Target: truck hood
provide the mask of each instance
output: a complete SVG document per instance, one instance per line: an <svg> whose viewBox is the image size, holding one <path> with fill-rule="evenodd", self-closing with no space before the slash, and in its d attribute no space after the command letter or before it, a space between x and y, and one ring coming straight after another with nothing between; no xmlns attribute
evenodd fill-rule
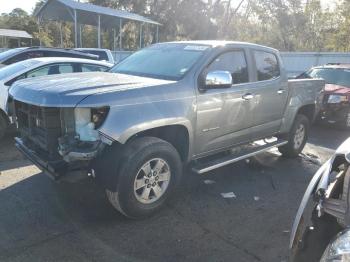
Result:
<svg viewBox="0 0 350 262"><path fill-rule="evenodd" d="M10 95L16 100L35 105L42 106L47 106L74 107L81 101L87 97L98 93L115 92L120 92L125 90L148 87L158 85L163 85L174 81L161 80L152 78L141 77L129 75L104 72L89 72L87 73L74 73L59 75L55 75L22 80L15 83L10 89Z"/></svg>
<svg viewBox="0 0 350 262"><path fill-rule="evenodd" d="M325 86L325 90L326 94L337 94L346 95L350 95L350 88L345 86L332 84L326 84Z"/></svg>

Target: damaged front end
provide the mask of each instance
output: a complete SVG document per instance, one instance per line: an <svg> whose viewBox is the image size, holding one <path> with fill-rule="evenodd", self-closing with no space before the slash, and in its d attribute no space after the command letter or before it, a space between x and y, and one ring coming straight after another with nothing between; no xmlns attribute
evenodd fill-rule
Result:
<svg viewBox="0 0 350 262"><path fill-rule="evenodd" d="M307 261L319 261L325 248L333 237L344 229L350 226L350 137L339 147L334 155L325 163L321 167L315 174L307 188L299 208L292 228L290 241L291 261L296 261L300 262Z"/></svg>
<svg viewBox="0 0 350 262"><path fill-rule="evenodd" d="M91 163L102 151L106 145L111 145L113 141L100 134L99 129L108 115L109 107L93 108L67 108L43 107L15 101L14 108L17 126L20 133L20 137L15 138L17 148L41 169L46 173L56 180L66 175L74 174L84 176L91 172Z"/></svg>

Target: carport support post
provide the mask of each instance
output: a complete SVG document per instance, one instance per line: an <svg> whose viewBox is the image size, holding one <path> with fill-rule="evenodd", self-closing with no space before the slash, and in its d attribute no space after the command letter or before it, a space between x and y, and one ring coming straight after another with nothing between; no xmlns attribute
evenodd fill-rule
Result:
<svg viewBox="0 0 350 262"><path fill-rule="evenodd" d="M156 28L156 43L160 42L159 41L159 25L157 25Z"/></svg>
<svg viewBox="0 0 350 262"><path fill-rule="evenodd" d="M62 22L59 22L60 37L60 47L63 48L63 41L62 26Z"/></svg>
<svg viewBox="0 0 350 262"><path fill-rule="evenodd" d="M119 24L119 50L122 50L122 19L120 19Z"/></svg>
<svg viewBox="0 0 350 262"><path fill-rule="evenodd" d="M79 47L78 46L78 42L77 44L78 41L78 38L77 33L78 35L77 22L77 13L75 8L74 11L74 22L75 38L75 48Z"/></svg>
<svg viewBox="0 0 350 262"><path fill-rule="evenodd" d="M113 27L113 51L117 50L116 49L116 31Z"/></svg>
<svg viewBox="0 0 350 262"><path fill-rule="evenodd" d="M98 48L101 48L101 17L102 16L98 15Z"/></svg>
<svg viewBox="0 0 350 262"><path fill-rule="evenodd" d="M40 17L38 17L37 21L38 25L38 29L39 33L38 31L39 35L39 46L41 46L42 45L40 31L41 31L40 28Z"/></svg>
<svg viewBox="0 0 350 262"><path fill-rule="evenodd" d="M142 47L142 28L143 24L141 22L140 27L140 34L139 39L140 37L139 41L140 39L139 46L140 50Z"/></svg>

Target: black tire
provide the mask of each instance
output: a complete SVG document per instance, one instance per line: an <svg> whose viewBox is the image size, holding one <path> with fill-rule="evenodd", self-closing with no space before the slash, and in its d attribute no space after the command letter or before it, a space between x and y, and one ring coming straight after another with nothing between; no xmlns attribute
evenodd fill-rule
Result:
<svg viewBox="0 0 350 262"><path fill-rule="evenodd" d="M7 128L8 128L8 122L6 118L1 114L1 113L0 111L0 140L5 136Z"/></svg>
<svg viewBox="0 0 350 262"><path fill-rule="evenodd" d="M130 218L137 219L146 217L151 215L158 211L174 190L181 179L182 171L182 165L180 157L178 153L174 147L166 141L152 137L141 137L135 139L126 145L121 154L120 159L120 165L118 173L118 181L116 185L112 185L112 189L106 189L107 196L111 204L121 213ZM156 181L156 177L153 173L155 169L154 163L159 163L153 161L160 161L164 164L163 169L170 171L170 179L161 194L157 198L154 187L162 188L164 182ZM149 190L148 198L153 194L153 199L144 200L142 196L140 196L138 191L134 189L136 178L140 178L140 174L143 181L151 181L143 187L139 189L143 194L143 190ZM141 169L149 163L152 168L149 174L151 178L147 179L147 174ZM145 203L141 201L153 201L155 202ZM161 174L161 170L159 170L159 177ZM151 184L150 188L147 187Z"/></svg>
<svg viewBox="0 0 350 262"><path fill-rule="evenodd" d="M307 117L301 114L298 114L295 119L290 132L288 134L286 138L288 141L288 143L278 148L279 152L281 152L283 156L288 157L297 157L302 151L306 143L308 136L309 132L310 122ZM298 137L301 138L296 140L299 142L295 142L296 136L301 135L297 132L302 126L304 130L304 133L302 137Z"/></svg>

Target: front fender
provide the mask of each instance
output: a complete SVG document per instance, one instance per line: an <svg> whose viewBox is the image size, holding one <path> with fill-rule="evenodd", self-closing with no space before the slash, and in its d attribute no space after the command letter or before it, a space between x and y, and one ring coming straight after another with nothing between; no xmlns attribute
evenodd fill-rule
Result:
<svg viewBox="0 0 350 262"><path fill-rule="evenodd" d="M118 142L124 145L128 140L128 139L140 132L159 127L178 125L184 126L187 129L189 137L189 156L192 156L193 140L193 124L195 121L195 117L193 106L194 101L191 97L187 99L178 100L168 101L170 100L150 103L137 104L131 105L111 107L110 111L105 122L99 131Z"/></svg>

